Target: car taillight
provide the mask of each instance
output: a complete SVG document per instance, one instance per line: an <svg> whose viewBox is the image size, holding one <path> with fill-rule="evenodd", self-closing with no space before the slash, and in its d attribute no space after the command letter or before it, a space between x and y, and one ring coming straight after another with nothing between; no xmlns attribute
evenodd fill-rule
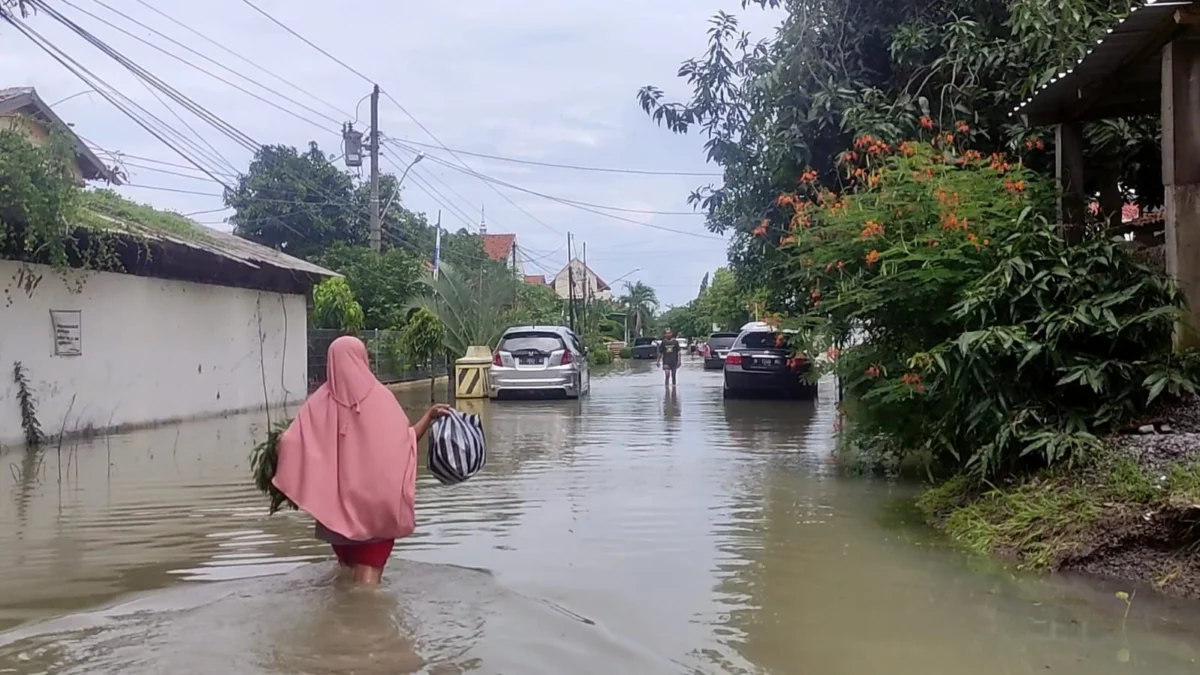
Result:
<svg viewBox="0 0 1200 675"><path fill-rule="evenodd" d="M498 349L494 354L493 361L492 360L493 365L498 366L502 366L503 364L501 353Z"/></svg>
<svg viewBox="0 0 1200 675"><path fill-rule="evenodd" d="M726 356L725 363L731 365L736 365L740 366L742 363L742 357L739 353L729 352Z"/></svg>
<svg viewBox="0 0 1200 675"><path fill-rule="evenodd" d="M572 355L570 351L564 351L561 361L561 365L567 365L572 363L573 359Z"/></svg>

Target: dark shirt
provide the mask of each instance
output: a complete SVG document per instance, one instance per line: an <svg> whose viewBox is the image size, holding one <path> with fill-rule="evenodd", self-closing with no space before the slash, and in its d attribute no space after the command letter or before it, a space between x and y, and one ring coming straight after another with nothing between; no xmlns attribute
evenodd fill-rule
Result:
<svg viewBox="0 0 1200 675"><path fill-rule="evenodd" d="M669 339L664 339L660 342L659 351L662 357L663 364L669 368L677 368L679 364L680 343L674 338Z"/></svg>

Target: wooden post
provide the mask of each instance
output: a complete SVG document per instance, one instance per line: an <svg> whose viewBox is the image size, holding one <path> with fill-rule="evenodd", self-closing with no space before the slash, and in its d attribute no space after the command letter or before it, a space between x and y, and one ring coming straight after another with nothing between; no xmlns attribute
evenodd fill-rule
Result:
<svg viewBox="0 0 1200 675"><path fill-rule="evenodd" d="M1059 195L1058 214L1064 237L1071 243L1077 243L1083 240L1086 211L1086 204L1083 185L1083 152L1084 142L1081 123L1076 122L1060 123L1056 128L1056 176L1058 181Z"/></svg>
<svg viewBox="0 0 1200 675"><path fill-rule="evenodd" d="M1176 281L1188 305L1188 320L1176 333L1176 347L1200 346L1200 257L1200 42L1178 38L1164 48L1162 58L1162 147L1165 202L1167 271Z"/></svg>
<svg viewBox="0 0 1200 675"><path fill-rule="evenodd" d="M1099 210L1107 228L1116 229L1122 225L1123 209L1124 202L1119 183L1120 175L1120 165L1118 160L1111 160L1104 165L1099 198Z"/></svg>

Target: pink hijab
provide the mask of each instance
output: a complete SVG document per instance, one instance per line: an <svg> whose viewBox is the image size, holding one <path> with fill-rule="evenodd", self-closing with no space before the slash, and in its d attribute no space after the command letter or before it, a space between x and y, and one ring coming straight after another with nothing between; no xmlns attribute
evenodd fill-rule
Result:
<svg viewBox="0 0 1200 675"><path fill-rule="evenodd" d="M415 433L398 401L371 373L364 343L355 337L345 336L336 339L328 349L327 381L309 397L279 441L279 459L273 484L327 529L355 541L402 538L411 534L416 526L414 512L417 447Z"/></svg>

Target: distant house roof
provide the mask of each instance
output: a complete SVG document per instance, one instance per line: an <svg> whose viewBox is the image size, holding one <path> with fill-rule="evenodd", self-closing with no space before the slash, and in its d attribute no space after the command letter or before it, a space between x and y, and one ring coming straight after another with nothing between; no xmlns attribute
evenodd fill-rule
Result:
<svg viewBox="0 0 1200 675"><path fill-rule="evenodd" d="M545 275L524 275L524 281L526 284L537 285L547 285Z"/></svg>
<svg viewBox="0 0 1200 675"><path fill-rule="evenodd" d="M71 129L38 95L33 87L0 88L0 116L20 114L36 119L50 126L57 127L69 135L76 149L77 160L83 177L88 180L103 180L116 185L121 183L118 176L101 161Z"/></svg>
<svg viewBox="0 0 1200 675"><path fill-rule="evenodd" d="M583 264L581 260L575 258L570 261L559 273L555 275L555 280L564 276L573 265L583 268L595 278L597 282L597 291L611 290L608 284L593 270Z"/></svg>
<svg viewBox="0 0 1200 675"><path fill-rule="evenodd" d="M127 272L134 275L299 294L326 278L341 276L335 272L226 232L211 229L177 214L160 211L126 200L107 190L85 192L83 206L87 227L126 234L140 245L131 246L122 259ZM151 247L151 256L142 254L143 244ZM87 228L82 228L77 236L87 236Z"/></svg>
<svg viewBox="0 0 1200 675"><path fill-rule="evenodd" d="M485 234L482 235L485 254L491 259L498 262L506 262L511 259L513 246L515 242L516 234Z"/></svg>

